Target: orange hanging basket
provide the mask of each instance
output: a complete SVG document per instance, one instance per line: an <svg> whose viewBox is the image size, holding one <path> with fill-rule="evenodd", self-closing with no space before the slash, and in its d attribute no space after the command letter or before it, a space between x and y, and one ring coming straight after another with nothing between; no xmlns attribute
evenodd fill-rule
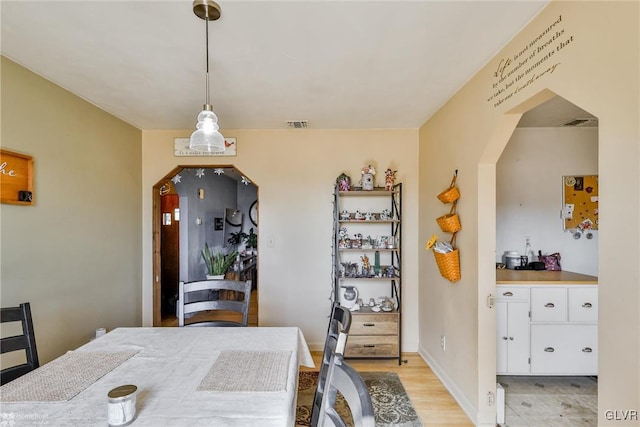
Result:
<svg viewBox="0 0 640 427"><path fill-rule="evenodd" d="M449 187L437 196L440 201L445 204L452 203L456 201L460 198L460 194L459 190L456 185L457 175L457 169Z"/></svg>
<svg viewBox="0 0 640 427"><path fill-rule="evenodd" d="M459 250L456 248L451 252L445 253L441 253L434 251L433 252L441 276L452 282L455 282L461 279ZM454 246L456 235L455 233L451 240L452 247Z"/></svg>
<svg viewBox="0 0 640 427"><path fill-rule="evenodd" d="M456 200L452 205L451 209L449 213L437 218L436 221L440 227L443 232L455 233L461 230L461 225L459 215L455 213L457 204Z"/></svg>

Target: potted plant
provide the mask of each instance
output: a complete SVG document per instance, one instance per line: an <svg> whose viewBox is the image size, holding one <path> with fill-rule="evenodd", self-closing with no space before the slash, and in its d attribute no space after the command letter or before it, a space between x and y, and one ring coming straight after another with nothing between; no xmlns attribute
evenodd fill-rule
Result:
<svg viewBox="0 0 640 427"><path fill-rule="evenodd" d="M254 253L257 253L257 241L258 237L253 228L250 228L249 233L246 238L245 241L246 246L248 255L249 254Z"/></svg>
<svg viewBox="0 0 640 427"><path fill-rule="evenodd" d="M205 248L201 252L203 258L207 269L207 279L223 279L225 274L229 268L235 261L237 255L237 251L233 251L227 254L220 250L211 251L207 243L205 243Z"/></svg>
<svg viewBox="0 0 640 427"><path fill-rule="evenodd" d="M245 240L248 236L246 233L241 230L239 231L230 233L230 237L226 241L231 245L237 246Z"/></svg>

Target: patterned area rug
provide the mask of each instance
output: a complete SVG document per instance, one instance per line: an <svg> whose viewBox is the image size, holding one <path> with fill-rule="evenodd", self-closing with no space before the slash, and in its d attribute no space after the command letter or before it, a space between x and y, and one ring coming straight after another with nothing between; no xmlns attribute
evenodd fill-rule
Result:
<svg viewBox="0 0 640 427"><path fill-rule="evenodd" d="M394 426L401 427L418 427L422 424L397 374L392 372L361 372L360 374L365 381L370 392L375 413L376 427ZM317 383L318 371L300 371L299 375L298 398L296 414L296 426L310 426L311 408ZM339 396L337 405L339 413L346 419L351 421L348 425L353 426L350 417L350 412L345 401Z"/></svg>

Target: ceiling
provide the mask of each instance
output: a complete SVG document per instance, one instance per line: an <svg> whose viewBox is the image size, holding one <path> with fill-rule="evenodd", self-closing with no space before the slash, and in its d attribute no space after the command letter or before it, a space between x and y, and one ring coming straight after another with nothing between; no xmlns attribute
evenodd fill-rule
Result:
<svg viewBox="0 0 640 427"><path fill-rule="evenodd" d="M529 1L268 1L227 1L221 1L222 19L209 23L210 47L211 100L222 129L284 129L288 120L309 120L309 129L418 128L545 7L549 0ZM2 54L140 129L191 129L205 99L205 23L193 14L191 1L1 1L1 50Z"/></svg>

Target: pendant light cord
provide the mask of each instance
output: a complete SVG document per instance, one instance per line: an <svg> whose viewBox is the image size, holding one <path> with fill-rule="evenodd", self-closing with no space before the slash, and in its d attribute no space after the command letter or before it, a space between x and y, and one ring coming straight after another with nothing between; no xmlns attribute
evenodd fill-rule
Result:
<svg viewBox="0 0 640 427"><path fill-rule="evenodd" d="M206 26L205 25L206 31L206 85L206 105L209 105L209 39L208 24L209 20L208 7L207 10L205 18Z"/></svg>

